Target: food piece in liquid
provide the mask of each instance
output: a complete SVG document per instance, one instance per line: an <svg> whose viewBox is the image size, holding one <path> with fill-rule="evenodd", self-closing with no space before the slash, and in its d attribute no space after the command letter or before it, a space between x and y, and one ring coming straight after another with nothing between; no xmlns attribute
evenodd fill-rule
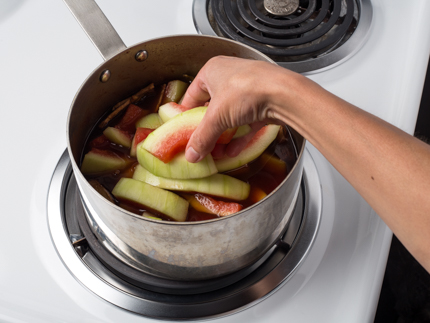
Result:
<svg viewBox="0 0 430 323"><path fill-rule="evenodd" d="M127 148L130 148L131 146L133 135L132 135L125 131L123 131L117 128L111 127L107 127L103 132L104 135L112 142Z"/></svg>
<svg viewBox="0 0 430 323"><path fill-rule="evenodd" d="M160 160L144 149L143 146L147 139L145 141L137 146L137 157L139 164L149 171L153 174L164 178L183 179L203 178L217 173L218 172L214 162L213 158L209 155L197 163L189 163L185 158L185 153L183 152L176 155L169 163L165 163Z"/></svg>
<svg viewBox="0 0 430 323"><path fill-rule="evenodd" d="M179 80L175 80L168 82L168 83L165 90L164 95L162 102L162 104L164 104L170 102L179 102L179 101L186 91L189 85L190 84Z"/></svg>
<svg viewBox="0 0 430 323"><path fill-rule="evenodd" d="M111 192L121 178L131 178L138 164L136 158L131 157L133 148L127 149L120 145L114 144L101 134L103 129L99 125L89 137L84 153L95 148L108 151L114 156L119 157L123 160L116 166L107 171L100 171L100 166L95 173L84 174L89 181L95 179ZM248 198L239 202L245 208L260 200L264 195L263 190L272 189L284 179L287 174L278 172L284 167L272 167L272 163L268 162L267 156L263 155L249 163L231 171L227 174L251 184L251 192ZM139 121L145 118L145 124L152 128L151 123L146 124L151 117L156 121L159 117L156 113L146 118L141 116L132 125L133 116L141 113L145 116L157 110L159 102L164 94L164 88L160 84L150 93L135 104L140 106L126 105L124 110L111 120L112 126L118 129L129 127L129 134L134 132ZM287 129L282 137L278 137L277 145L271 145L266 152L270 156L276 151L276 155L282 156L283 160L292 150L295 155L286 157L297 157ZM115 199L115 203L126 210L139 215L149 215L147 210L164 220L171 220L171 218L149 208L140 206L135 202ZM218 218L215 214L202 212L190 206L186 221L201 221ZM181 176L195 176L200 177L207 175L199 170L189 170L188 167L176 167ZM248 125L239 127L233 137L237 138L242 135L249 133L250 127ZM209 174L218 172L212 159L205 167L211 169ZM163 171L171 176L174 163ZM215 197L216 200L221 200L225 203L229 203L231 199L220 197ZM193 197L193 201L202 208L208 210ZM177 191L179 195L184 197L189 194ZM286 172L293 166L289 160ZM257 175L263 168L264 176ZM282 155L277 154L278 150L282 150ZM152 162L157 158L151 155ZM171 102L168 106L175 106ZM267 179L271 179L276 177L276 181ZM273 165L278 165L276 160ZM122 167L124 161L126 166ZM270 171L266 174L264 170ZM272 193L268 190L267 194ZM103 159L102 164L105 164Z"/></svg>
<svg viewBox="0 0 430 323"><path fill-rule="evenodd" d="M142 215L143 217L151 219L156 220L162 221L162 219L158 217L157 217L153 214L147 211L144 211Z"/></svg>
<svg viewBox="0 0 430 323"><path fill-rule="evenodd" d="M151 185L165 189L176 191L195 192L221 197L233 200L244 200L248 197L250 190L250 185L244 182L229 176L221 174L215 174L209 177L194 179L185 179L181 180L175 179L170 179L157 176L151 173L142 166L138 165L134 173L133 178L147 183Z"/></svg>
<svg viewBox="0 0 430 323"><path fill-rule="evenodd" d="M85 175L89 175L102 173L125 169L131 162L128 160L111 151L106 150L102 150L94 148L87 153L84 157L81 168L81 172Z"/></svg>
<svg viewBox="0 0 430 323"><path fill-rule="evenodd" d="M134 104L129 104L125 113L115 127L122 130L132 133L135 131L136 127L135 125L137 121L146 115L149 114L149 111L145 110Z"/></svg>
<svg viewBox="0 0 430 323"><path fill-rule="evenodd" d="M109 146L111 142L109 140L104 134L101 135L95 138L89 143L89 147L92 148L105 149Z"/></svg>
<svg viewBox="0 0 430 323"><path fill-rule="evenodd" d="M262 168L264 170L275 173L285 173L287 169L287 164L282 160L274 156L267 153L263 153L259 158L259 162L263 165Z"/></svg>
<svg viewBox="0 0 430 323"><path fill-rule="evenodd" d="M233 214L238 212L242 210L243 206L237 203L231 202L218 201L213 198L206 196L202 194L195 194L194 197L203 207L209 211L205 213L211 213L216 214L220 216L225 216Z"/></svg>
<svg viewBox="0 0 430 323"><path fill-rule="evenodd" d="M250 194L250 198L252 203L256 203L265 198L267 195L262 189L257 186L253 185L254 186L251 186Z"/></svg>
<svg viewBox="0 0 430 323"><path fill-rule="evenodd" d="M136 129L141 128L155 129L159 127L163 122L158 113L151 113L138 120L136 123Z"/></svg>
<svg viewBox="0 0 430 323"><path fill-rule="evenodd" d="M165 215L176 221L185 221L188 213L188 208L189 204L188 201L173 193L145 183L140 181L128 178L121 178L113 190L112 193L117 199L130 201L136 203L144 208L148 208Z"/></svg>

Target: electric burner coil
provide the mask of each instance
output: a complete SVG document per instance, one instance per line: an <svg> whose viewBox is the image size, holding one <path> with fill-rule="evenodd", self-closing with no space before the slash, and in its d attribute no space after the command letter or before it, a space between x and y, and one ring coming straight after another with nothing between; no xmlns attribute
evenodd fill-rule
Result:
<svg viewBox="0 0 430 323"><path fill-rule="evenodd" d="M235 40L254 48L267 55L281 65L298 72L307 72L321 69L334 64L348 57L360 48L369 29L372 16L372 9L367 0L300 0L295 10L284 15L275 15L267 10L266 0L195 0L193 10L194 20L197 30L203 34L214 35ZM291 4L295 0L277 1L272 0L272 3L282 3Z"/></svg>

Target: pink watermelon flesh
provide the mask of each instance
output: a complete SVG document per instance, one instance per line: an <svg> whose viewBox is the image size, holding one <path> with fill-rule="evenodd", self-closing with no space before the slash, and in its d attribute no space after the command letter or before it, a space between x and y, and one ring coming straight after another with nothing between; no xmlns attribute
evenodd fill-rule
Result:
<svg viewBox="0 0 430 323"><path fill-rule="evenodd" d="M216 200L210 197L199 193L194 195L194 196L199 203L209 211L214 214L221 216L225 216L239 212L243 209L243 205L233 202L227 202Z"/></svg>
<svg viewBox="0 0 430 323"><path fill-rule="evenodd" d="M130 153L130 156L135 157L136 155L136 151L137 145L141 142L146 139L149 134L154 131L153 129L145 128L137 128L137 129L132 141Z"/></svg>
<svg viewBox="0 0 430 323"><path fill-rule="evenodd" d="M201 121L208 107L198 107L186 111L176 116L165 123L158 128L152 133L148 137L143 144L143 147L156 157L166 163L172 160L175 156L177 154L184 151L191 136ZM216 143L228 143L234 135L237 129L227 129L220 137Z"/></svg>
<svg viewBox="0 0 430 323"><path fill-rule="evenodd" d="M260 129L248 143L246 147L235 157L225 157L215 160L216 167L220 173L225 171L234 169L244 165L255 159L262 154L267 147L275 140L280 128L280 125L267 125Z"/></svg>

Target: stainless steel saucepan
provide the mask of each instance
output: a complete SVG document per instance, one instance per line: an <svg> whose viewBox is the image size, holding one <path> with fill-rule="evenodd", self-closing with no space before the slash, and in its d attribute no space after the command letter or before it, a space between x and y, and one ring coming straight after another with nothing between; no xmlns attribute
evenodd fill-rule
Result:
<svg viewBox="0 0 430 323"><path fill-rule="evenodd" d="M118 258L137 269L163 278L192 281L218 277L231 273L254 263L266 253L278 240L293 211L302 177L302 155L305 139L292 130L299 155L296 164L290 174L277 189L260 202L236 214L218 219L200 222L179 223L156 221L133 214L108 201L95 191L83 176L79 168L86 139L101 116L113 105L151 83L159 83L178 78L184 74L196 75L199 70L212 56L223 55L273 62L263 54L249 47L233 41L220 38L196 35L173 36L149 40L127 48L94 1L64 0L106 61L95 69L84 82L74 99L69 112L67 129L68 147L72 165L88 220L95 235Z"/></svg>

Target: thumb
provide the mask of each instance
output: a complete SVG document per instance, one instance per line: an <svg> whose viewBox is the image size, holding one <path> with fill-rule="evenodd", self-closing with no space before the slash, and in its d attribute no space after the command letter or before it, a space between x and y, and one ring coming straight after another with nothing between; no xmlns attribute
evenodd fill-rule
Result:
<svg viewBox="0 0 430 323"><path fill-rule="evenodd" d="M187 161L195 163L201 160L212 151L214 147L216 142L220 136L228 127L224 126L218 114L215 113L216 109L213 103L211 103L208 108L206 113L199 125L193 133L189 140L186 148L185 155ZM210 108L212 105L212 109Z"/></svg>

